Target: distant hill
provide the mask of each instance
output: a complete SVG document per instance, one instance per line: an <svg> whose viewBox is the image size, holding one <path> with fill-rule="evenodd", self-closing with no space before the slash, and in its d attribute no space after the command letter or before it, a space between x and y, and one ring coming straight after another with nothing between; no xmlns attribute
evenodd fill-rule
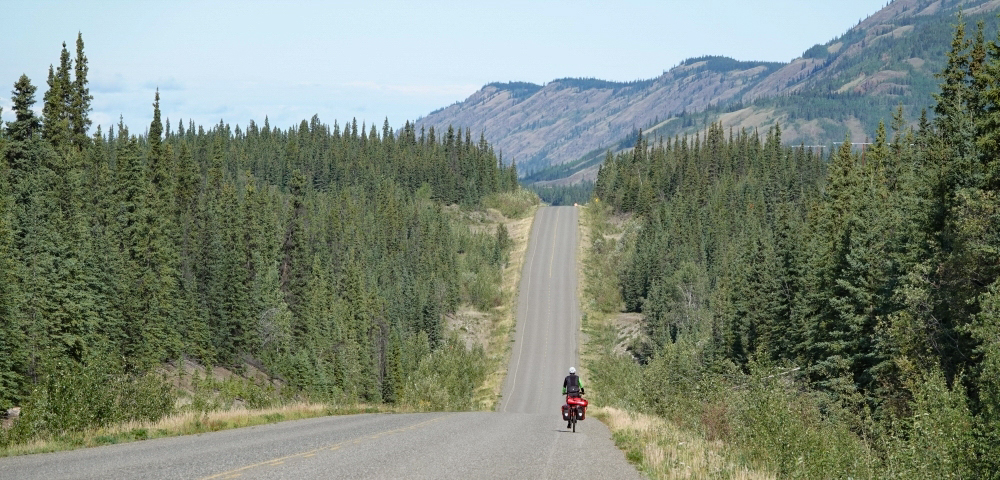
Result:
<svg viewBox="0 0 1000 480"><path fill-rule="evenodd" d="M483 132L508 160L517 160L520 173L548 181L565 178L567 183L593 178L605 150L627 148L639 129L656 137L701 131L708 122L719 121L732 128L765 128L780 121L785 142L824 145L842 141L848 132L858 142L872 135L879 119L888 119L895 107L903 103L908 119L914 121L922 109L931 105L939 82L933 75L943 67L959 9L963 10L969 36L974 35L976 21L984 21L986 40L996 39L998 0L895 0L834 40L811 47L801 57L787 63L737 61L731 58L714 56L689 59L654 79L623 83L591 79L557 79L543 85L520 82L488 84L465 100L434 112L417 121L417 127L459 125Z"/></svg>

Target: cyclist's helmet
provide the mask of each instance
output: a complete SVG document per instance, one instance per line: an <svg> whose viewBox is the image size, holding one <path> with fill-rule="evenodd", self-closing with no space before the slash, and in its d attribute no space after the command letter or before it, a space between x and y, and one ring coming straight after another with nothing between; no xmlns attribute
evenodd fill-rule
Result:
<svg viewBox="0 0 1000 480"><path fill-rule="evenodd" d="M576 372L576 371L575 367L570 367L569 370L569 374L575 374Z"/></svg>

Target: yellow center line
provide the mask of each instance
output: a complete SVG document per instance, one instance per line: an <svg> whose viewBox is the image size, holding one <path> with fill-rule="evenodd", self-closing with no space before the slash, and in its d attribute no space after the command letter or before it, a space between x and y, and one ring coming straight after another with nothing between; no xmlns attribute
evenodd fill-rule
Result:
<svg viewBox="0 0 1000 480"><path fill-rule="evenodd" d="M243 471L267 465L272 466L282 465L286 460L296 458L303 458L315 456L319 452L323 450L336 450L349 443L356 444L367 439L375 439L382 435L389 435L403 432L425 426L451 415L445 415L406 427L385 431L375 435L371 435L353 440L349 440L303 452L293 454L245 466L206 477L201 480L207 480L221 478L235 478L241 476Z"/></svg>
<svg viewBox="0 0 1000 480"><path fill-rule="evenodd" d="M557 235L553 234L553 238L551 252L550 256L549 277L550 278L552 277L553 263L554 263L555 253L556 239ZM558 231L558 212L556 215L556 219L554 220L555 226L553 229L554 233Z"/></svg>

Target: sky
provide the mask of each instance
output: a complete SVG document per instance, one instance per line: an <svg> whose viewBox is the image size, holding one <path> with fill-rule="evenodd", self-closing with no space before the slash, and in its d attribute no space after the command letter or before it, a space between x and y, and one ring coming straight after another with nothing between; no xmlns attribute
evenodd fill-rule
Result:
<svg viewBox="0 0 1000 480"><path fill-rule="evenodd" d="M386 118L394 128L468 97L484 85L496 81L525 81L540 84L565 77L589 77L620 82L654 78L687 58L721 54L741 60L789 61L816 43L826 43L886 5L886 0L746 0L488 1L282 1L94 1L0 0L0 82L8 85L0 96L3 121L13 120L9 90L23 72L38 89L36 107L40 111L49 64L57 65L63 41L74 58L77 33L82 32L93 98L91 119L105 129L122 118L133 132L145 131L151 121L154 92L159 87L162 113L175 128L179 119L208 127L222 122L244 126L251 120L285 128L316 115L326 124L352 120L380 126Z"/></svg>

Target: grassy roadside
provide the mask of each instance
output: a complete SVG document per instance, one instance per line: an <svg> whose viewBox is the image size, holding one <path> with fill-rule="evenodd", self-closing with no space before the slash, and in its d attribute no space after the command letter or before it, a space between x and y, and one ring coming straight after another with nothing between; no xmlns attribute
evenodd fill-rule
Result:
<svg viewBox="0 0 1000 480"><path fill-rule="evenodd" d="M71 428L57 434L31 436L29 440L4 445L0 430L0 457L67 450L157 438L203 433L314 417L363 413L411 413L447 409L448 400L435 404L415 399L398 404L328 403L311 401L300 395L291 396L254 368L244 366L244 377L219 367L209 370L193 364L165 365L158 373L161 380L150 388L173 388L173 413L153 421L121 421L108 426L92 428ZM446 320L447 336L467 347L469 354L483 353L475 368L485 368L482 382L471 392L471 410L493 410L500 395L510 350L510 338L516 323L517 288L533 219L539 205L537 196L525 190L484 200L485 211L459 212L462 228L467 227L474 233L492 233L502 224L508 233L510 248L499 279L501 292L493 307L485 311L466 304ZM84 399L75 406L78 414L86 415L88 408L95 408ZM442 384L415 381L419 385L442 388ZM448 397L448 393L430 392L430 396ZM100 382L91 382L93 388L101 388Z"/></svg>
<svg viewBox="0 0 1000 480"><path fill-rule="evenodd" d="M532 197L531 201L509 199L506 203L526 205L517 209L507 209L496 207L503 217L505 226L512 242L508 258L502 273L502 303L489 313L490 328L484 349L492 367L485 381L475 392L474 403L481 410L494 410L500 397L512 344L512 335L516 327L517 293L531 229L539 204L534 194L530 193ZM527 190L522 190L522 195L528 195Z"/></svg>
<svg viewBox="0 0 1000 480"><path fill-rule="evenodd" d="M277 407L257 409L239 408L206 412L187 412L174 414L152 422L133 421L106 427L35 439L25 444L16 444L0 451L0 457L52 452L158 438L195 434L323 416L362 413L401 413L403 408L378 405L360 405L336 406L319 403L296 403Z"/></svg>
<svg viewBox="0 0 1000 480"><path fill-rule="evenodd" d="M763 473L738 466L727 460L724 444L719 440L709 441L700 435L688 432L659 417L612 407L600 407L594 410L593 414L610 428L616 445L625 453L626 458L651 478L664 479L709 478L754 479L775 479L775 475Z"/></svg>
<svg viewBox="0 0 1000 480"><path fill-rule="evenodd" d="M692 431L666 419L642 411L642 394L636 386L642 384L640 368L625 348L640 332L634 315L621 314L621 299L617 285L617 264L624 253L622 238L634 233L634 226L629 219L615 219L598 203L591 203L582 208L578 257L578 270L581 278L579 297L582 302L584 341L582 352L582 367L590 385L593 415L607 425L617 446L625 453L627 459L646 475L656 479L703 478L765 479L776 476L747 468L729 458L726 445L719 439L709 440L704 432Z"/></svg>

